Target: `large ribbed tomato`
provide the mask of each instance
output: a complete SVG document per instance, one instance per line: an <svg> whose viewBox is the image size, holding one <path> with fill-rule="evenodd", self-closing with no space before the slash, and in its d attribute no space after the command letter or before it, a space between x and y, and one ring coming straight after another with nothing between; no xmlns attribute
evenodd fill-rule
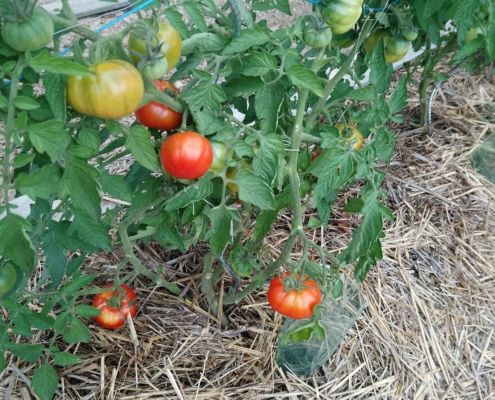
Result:
<svg viewBox="0 0 495 400"><path fill-rule="evenodd" d="M334 34L343 34L351 30L359 19L362 13L362 6L363 0L333 0L323 7L321 13L324 20L330 25L331 29Z"/></svg>
<svg viewBox="0 0 495 400"><path fill-rule="evenodd" d="M120 285L122 293L117 289L99 293L94 297L92 305L100 311L101 315L94 317L96 321L100 326L113 329L118 328L124 325L128 314L133 318L137 311L136 296L135 292L129 287L125 285ZM110 288L114 286L112 283L103 287L104 288Z"/></svg>
<svg viewBox="0 0 495 400"><path fill-rule="evenodd" d="M188 132L174 134L166 139L162 144L160 150L160 160L163 167L170 175L179 179L194 179L198 178L207 172L213 161L213 151L210 142L203 136L195 132L190 131Z"/></svg>
<svg viewBox="0 0 495 400"><path fill-rule="evenodd" d="M151 41L151 45L154 46L161 44L160 52L168 61L168 72L176 65L180 57L182 46L180 36L175 28L167 24L160 21L154 26L150 19L146 21L155 31L156 39ZM132 32L129 38L128 44L130 51L131 49L130 56L137 65L141 59L137 53L145 55L146 53L146 37L137 36L139 32Z"/></svg>
<svg viewBox="0 0 495 400"><path fill-rule="evenodd" d="M182 114L175 111L161 103L155 100L154 100L135 111L136 119L144 126L161 130L173 130L179 127L182 122ZM152 83L161 91L168 88L179 94L178 89L168 81L159 81L157 80Z"/></svg>
<svg viewBox="0 0 495 400"><path fill-rule="evenodd" d="M314 314L313 309L315 305L320 304L321 300L321 293L316 282L304 276L303 279L304 282L300 290L284 287L284 276L276 276L272 281L268 290L268 302L273 310L285 316L295 319L302 319L311 317ZM290 272L286 272L285 277L290 276ZM297 273L294 278L298 278Z"/></svg>
<svg viewBox="0 0 495 400"><path fill-rule="evenodd" d="M70 106L82 114L94 116L107 119L115 119L124 117L135 111L142 101L144 94L144 85L140 72L131 64L122 60L108 60L90 68L96 74L92 76L68 76L67 101Z"/></svg>

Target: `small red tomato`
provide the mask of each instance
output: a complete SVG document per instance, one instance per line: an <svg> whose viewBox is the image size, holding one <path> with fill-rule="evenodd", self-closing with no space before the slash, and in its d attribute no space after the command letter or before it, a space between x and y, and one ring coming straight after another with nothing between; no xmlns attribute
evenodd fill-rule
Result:
<svg viewBox="0 0 495 400"><path fill-rule="evenodd" d="M182 114L177 112L153 99L151 102L140 108L135 111L135 115L138 122L147 127L162 130L173 130L179 127L182 122ZM180 91L172 84L166 81L153 80L153 84L161 91L168 88L177 93Z"/></svg>
<svg viewBox="0 0 495 400"><path fill-rule="evenodd" d="M206 173L212 164L213 160L213 150L211 144L206 138L195 132L190 131L188 132L174 134L166 139L162 144L160 150L160 160L163 167L169 174L179 179L196 179Z"/></svg>
<svg viewBox="0 0 495 400"><path fill-rule="evenodd" d="M317 159L322 153L321 149L320 151L319 151L312 155L311 160L311 161L315 161L315 159Z"/></svg>
<svg viewBox="0 0 495 400"><path fill-rule="evenodd" d="M136 298L135 292L129 287L125 285L121 285L121 289L126 293L122 293L117 290L98 293L93 300L92 306L100 310L101 314L102 315L94 317L97 323L104 328L116 329L124 325L128 314L130 314L133 318L137 311ZM114 286L113 283L105 286L102 288L110 288Z"/></svg>
<svg viewBox="0 0 495 400"><path fill-rule="evenodd" d="M268 292L268 302L273 310L285 316L295 319L302 319L311 317L314 314L313 309L315 305L320 304L321 300L321 293L316 282L303 275L303 286L301 290L293 289L286 289L283 282L284 278L281 276L276 276L271 283ZM285 277L290 276L290 272L286 272ZM295 274L293 278L297 279L299 275Z"/></svg>

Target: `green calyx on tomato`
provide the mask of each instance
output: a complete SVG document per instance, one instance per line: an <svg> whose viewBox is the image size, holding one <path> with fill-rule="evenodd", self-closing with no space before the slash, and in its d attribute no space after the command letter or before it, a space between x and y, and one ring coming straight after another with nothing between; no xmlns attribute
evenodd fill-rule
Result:
<svg viewBox="0 0 495 400"><path fill-rule="evenodd" d="M231 161L233 154L233 150L231 149L226 160L227 151L227 147L224 143L213 140L209 140L213 150L213 162L208 170L216 173L221 173L223 170L225 162Z"/></svg>
<svg viewBox="0 0 495 400"><path fill-rule="evenodd" d="M130 56L137 65L140 62L141 58L139 54L145 55L147 52L147 37L151 46L159 46L159 53L167 59L168 64L168 68L167 72L174 68L180 57L182 46L180 36L176 29L166 23L152 19L145 20L145 22L152 31L154 35L150 40L148 33L143 34L142 29L133 31L129 37L128 45L130 50Z"/></svg>
<svg viewBox="0 0 495 400"><path fill-rule="evenodd" d="M206 173L210 167L213 161L213 150L209 141L204 137L198 133L190 131L189 132L177 133L165 139L160 148L160 160L163 167L167 173L176 178L181 179L195 179L200 177Z"/></svg>
<svg viewBox="0 0 495 400"><path fill-rule="evenodd" d="M47 45L51 42L54 31L54 26L51 18L47 12L41 7L34 7L30 16L24 18L19 22L9 21L5 21L1 30L1 35L4 41L11 47L19 52L30 51L36 51Z"/></svg>
<svg viewBox="0 0 495 400"><path fill-rule="evenodd" d="M16 267L11 261L7 261L0 269L0 296L5 295L12 291L14 289L15 285L18 280L17 271Z"/></svg>
<svg viewBox="0 0 495 400"><path fill-rule="evenodd" d="M362 8L363 0L331 0L326 6L322 7L321 12L322 17L328 24L331 28L333 34L344 34L352 29L359 19L362 13Z"/></svg>
<svg viewBox="0 0 495 400"><path fill-rule="evenodd" d="M353 125L347 125L347 130L343 124L338 124L335 126L338 130L339 128L340 136L345 138L351 143L354 150L359 150L363 147L364 138L361 132Z"/></svg>
<svg viewBox="0 0 495 400"><path fill-rule="evenodd" d="M176 129L181 125L183 115L162 104L155 100L152 100L151 102L136 110L134 113L138 122L147 127L168 131ZM168 88L176 93L180 93L178 89L168 81L160 81L156 80L152 82L161 92Z"/></svg>
<svg viewBox="0 0 495 400"><path fill-rule="evenodd" d="M328 25L319 21L313 16L308 16L309 23L303 28L303 40L305 44L311 47L320 49L325 47L331 43L332 39L332 32Z"/></svg>
<svg viewBox="0 0 495 400"><path fill-rule="evenodd" d="M240 246L238 246L231 251L230 255L230 259L232 267L235 273L241 277L246 277L251 275L256 264L256 263L252 257L245 249Z"/></svg>
<svg viewBox="0 0 495 400"><path fill-rule="evenodd" d="M77 111L83 114L106 119L116 119L124 117L135 111L142 101L144 94L144 85L140 72L131 64L122 60L108 60L90 68L95 74L91 76L68 76L68 83L66 91L68 104Z"/></svg>
<svg viewBox="0 0 495 400"><path fill-rule="evenodd" d="M313 307L321 303L321 292L316 282L303 276L301 281L296 273L292 278L290 272L286 272L284 276L276 276L272 281L268 290L268 302L273 310L285 316L295 319L303 319L308 318L314 315Z"/></svg>
<svg viewBox="0 0 495 400"><path fill-rule="evenodd" d="M92 305L100 311L101 315L94 317L96 322L101 326L106 328L115 329L123 326L128 315L134 317L137 311L136 296L135 292L129 287L121 284L120 289L106 291L97 294L93 300ZM103 287L104 288L112 288L114 284L110 284Z"/></svg>
<svg viewBox="0 0 495 400"><path fill-rule="evenodd" d="M372 33L366 38L365 43L365 48L368 54L371 55L376 44L381 37L383 38L385 49L385 61L388 63L393 63L398 61L405 57L410 47L410 42L406 40L397 38L391 38L390 34L386 29L381 29Z"/></svg>

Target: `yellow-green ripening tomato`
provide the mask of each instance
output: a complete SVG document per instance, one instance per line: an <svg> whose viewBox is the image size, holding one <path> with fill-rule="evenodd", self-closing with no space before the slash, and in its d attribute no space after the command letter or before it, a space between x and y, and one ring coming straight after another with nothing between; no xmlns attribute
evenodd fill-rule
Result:
<svg viewBox="0 0 495 400"><path fill-rule="evenodd" d="M363 0L333 0L323 8L321 13L323 18L330 26L334 34L342 34L347 32L352 29L359 19L362 13L362 8Z"/></svg>
<svg viewBox="0 0 495 400"><path fill-rule="evenodd" d="M106 119L116 119L124 117L135 111L140 105L144 95L144 85L140 72L131 64L122 60L108 60L90 68L96 74L92 76L69 76L67 90L67 103L79 113Z"/></svg>

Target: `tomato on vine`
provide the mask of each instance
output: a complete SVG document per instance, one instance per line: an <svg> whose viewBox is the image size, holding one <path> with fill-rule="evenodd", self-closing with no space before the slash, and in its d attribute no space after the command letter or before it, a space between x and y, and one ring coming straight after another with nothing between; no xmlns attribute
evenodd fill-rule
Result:
<svg viewBox="0 0 495 400"><path fill-rule="evenodd" d="M483 35L484 34L482 29L480 28L482 27L476 27L468 30L465 41L466 44L470 42L474 39L476 39L479 34Z"/></svg>
<svg viewBox="0 0 495 400"><path fill-rule="evenodd" d="M209 141L197 132L188 131L188 132L174 134L166 139L162 144L160 148L160 160L165 171L174 177L180 179L195 179L200 177L206 173L210 167L213 161L213 150Z"/></svg>
<svg viewBox="0 0 495 400"><path fill-rule="evenodd" d="M129 287L126 285L120 285L121 291L117 290L111 290L99 293L94 297L92 305L100 311L101 315L94 317L96 322L101 326L105 328L115 329L123 326L129 314L133 318L137 311L136 296L135 292ZM103 286L103 288L111 288L115 286L112 284Z"/></svg>
<svg viewBox="0 0 495 400"><path fill-rule="evenodd" d="M253 271L255 262L245 249L240 246L238 246L231 251L230 255L232 267L236 274L242 277L246 277L251 275Z"/></svg>
<svg viewBox="0 0 495 400"><path fill-rule="evenodd" d="M331 2L322 8L321 14L324 20L326 20L331 29L333 34L344 34L352 29L359 19L362 13L362 8L363 0L331 0Z"/></svg>
<svg viewBox="0 0 495 400"><path fill-rule="evenodd" d="M122 60L108 60L90 68L95 74L91 76L68 76L68 83L66 91L67 95L67 103L74 109L82 114L93 116L106 119L116 119L124 117L135 111L142 101L144 94L144 85L140 72L131 64Z"/></svg>
<svg viewBox="0 0 495 400"><path fill-rule="evenodd" d="M17 280L17 272L15 267L12 262L8 261L3 267L0 267L0 295L4 295L13 289L15 284Z"/></svg>
<svg viewBox="0 0 495 400"><path fill-rule="evenodd" d="M166 59L168 63L168 67L167 72L174 68L180 58L182 45L180 36L176 29L170 25L160 21L147 20L146 22L154 32L156 37L151 41L151 45L156 46L161 43L160 52ZM131 51L130 56L136 64L140 62L141 59L138 54L146 54L146 41L145 37L140 37L133 31L129 37L128 46Z"/></svg>
<svg viewBox="0 0 495 400"><path fill-rule="evenodd" d="M284 284L291 273L286 271L285 276L276 276L272 281L268 290L268 302L273 310L287 317L295 319L302 319L311 317L314 314L313 307L321 303L321 292L316 282L303 275L301 287L286 287ZM298 278L297 273L293 278L297 284Z"/></svg>
<svg viewBox="0 0 495 400"><path fill-rule="evenodd" d="M410 42L406 40L397 38L391 38L389 31L384 29L380 29L372 33L366 38L365 43L365 48L367 53L371 55L376 44L381 37L383 37L384 44L385 48L385 61L388 63L393 63L398 61L405 57L410 47Z"/></svg>
<svg viewBox="0 0 495 400"><path fill-rule="evenodd" d="M345 138L353 143L352 148L355 150L359 150L363 147L364 138L361 132L353 125L347 125L347 132L345 132L345 125L340 123L335 126L340 131L340 136Z"/></svg>
<svg viewBox="0 0 495 400"><path fill-rule="evenodd" d="M150 80L157 80L162 78L168 71L168 63L167 58L163 57L153 62L147 64L142 67L140 71L143 77ZM138 67L139 69L139 64Z"/></svg>
<svg viewBox="0 0 495 400"><path fill-rule="evenodd" d="M227 153L227 147L224 143L213 140L209 140L212 147L213 153L213 161L209 169L211 171L216 173L220 173L223 171L225 160ZM231 150L228 157L227 161L229 161L232 157L233 150Z"/></svg>
<svg viewBox="0 0 495 400"><path fill-rule="evenodd" d="M34 7L30 16L21 22L9 21L4 21L1 31L1 35L4 41L11 47L19 52L30 51L36 51L47 45L51 42L54 31L54 26L51 18L47 12L41 7Z"/></svg>
<svg viewBox="0 0 495 400"><path fill-rule="evenodd" d="M134 113L138 122L147 127L156 129L169 131L178 128L182 122L182 114L175 111L161 103L153 99L151 102L137 109ZM156 80L152 82L161 92L167 88L179 94L179 90L174 85L167 81L161 81Z"/></svg>
<svg viewBox="0 0 495 400"><path fill-rule="evenodd" d="M325 47L331 43L332 39L332 33L331 29L327 26L319 27L315 27L310 24L305 26L303 30L303 40L305 44L311 47L319 49Z"/></svg>

